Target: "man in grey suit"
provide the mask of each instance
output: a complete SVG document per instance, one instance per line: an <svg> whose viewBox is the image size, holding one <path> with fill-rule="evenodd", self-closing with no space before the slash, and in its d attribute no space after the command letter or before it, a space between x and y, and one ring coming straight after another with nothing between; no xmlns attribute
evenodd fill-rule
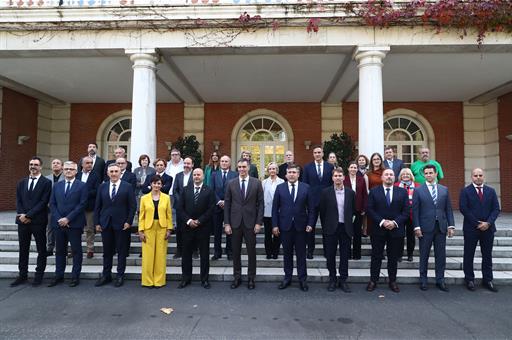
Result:
<svg viewBox="0 0 512 340"><path fill-rule="evenodd" d="M420 260L420 290L427 290L427 275L429 254L433 243L434 244L436 285L440 290L447 292L448 289L444 281L444 274L446 262L446 236L451 237L454 235L455 226L453 213L448 190L446 187L436 183L437 175L437 169L433 164L428 164L423 168L423 172L426 182L415 190L413 196L413 224L416 236L419 238Z"/></svg>
<svg viewBox="0 0 512 340"><path fill-rule="evenodd" d="M227 184L224 201L224 212L225 234L232 235L233 267L234 279L231 285L232 290L236 288L241 284L241 253L242 237L245 241L248 255L248 289L255 289L256 261L256 235L260 230L263 223L264 207L264 199L262 186L260 181L253 177L248 176L249 164L247 160L242 159L237 162L238 178L233 179Z"/></svg>
<svg viewBox="0 0 512 340"><path fill-rule="evenodd" d="M59 159L53 159L51 163L52 173L46 176L44 176L52 182L52 188L59 182L64 180L63 169L63 162ZM46 230L47 238L47 242L46 246L47 250L47 256L53 256L53 251L55 247L55 239L54 230L50 223L49 223ZM47 220L50 221L50 214ZM51 210L50 213L51 215Z"/></svg>

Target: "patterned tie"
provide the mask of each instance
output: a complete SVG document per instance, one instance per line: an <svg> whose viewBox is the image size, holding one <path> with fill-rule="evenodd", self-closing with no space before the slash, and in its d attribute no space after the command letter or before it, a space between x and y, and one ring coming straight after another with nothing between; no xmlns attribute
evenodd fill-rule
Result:
<svg viewBox="0 0 512 340"><path fill-rule="evenodd" d="M112 186L111 199L114 200L116 193L116 184L112 184Z"/></svg>
<svg viewBox="0 0 512 340"><path fill-rule="evenodd" d="M392 205L391 204L390 189L391 188L386 188L386 201L388 206Z"/></svg>
<svg viewBox="0 0 512 340"><path fill-rule="evenodd" d="M194 198L194 204L198 204L197 203L199 196L200 191L200 187L195 187Z"/></svg>
<svg viewBox="0 0 512 340"><path fill-rule="evenodd" d="M71 183L72 182L68 181L67 182L65 190L65 195L66 197L70 189Z"/></svg>
<svg viewBox="0 0 512 340"><path fill-rule="evenodd" d="M481 202L483 202L483 194L482 187L478 186L477 188L478 192L478 196Z"/></svg>
<svg viewBox="0 0 512 340"><path fill-rule="evenodd" d="M34 185L36 177L31 177L31 182L29 188L29 193L33 193L32 192L34 188Z"/></svg>
<svg viewBox="0 0 512 340"><path fill-rule="evenodd" d="M321 164L319 163L317 163L317 173L319 181L323 180L322 179Z"/></svg>
<svg viewBox="0 0 512 340"><path fill-rule="evenodd" d="M435 205L437 205L437 191L435 183L433 186L432 184L432 191L431 193L434 204Z"/></svg>
<svg viewBox="0 0 512 340"><path fill-rule="evenodd" d="M295 202L295 183L292 183L291 186L292 187L291 192L292 201Z"/></svg>
<svg viewBox="0 0 512 340"><path fill-rule="evenodd" d="M241 191L241 196L244 201L245 199L246 188L245 185L245 179L242 180Z"/></svg>

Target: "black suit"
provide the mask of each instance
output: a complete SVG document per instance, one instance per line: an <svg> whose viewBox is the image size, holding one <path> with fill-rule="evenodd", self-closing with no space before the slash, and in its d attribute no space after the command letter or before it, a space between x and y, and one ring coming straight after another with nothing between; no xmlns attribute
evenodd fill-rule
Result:
<svg viewBox="0 0 512 340"><path fill-rule="evenodd" d="M109 178L107 173L108 171L108 166L111 164L116 162L116 160L107 160L105 164L104 171L103 175L104 181L109 181ZM131 172L132 172L132 164L131 162L127 160L127 164L126 171Z"/></svg>
<svg viewBox="0 0 512 340"><path fill-rule="evenodd" d="M278 169L279 169L278 173L278 177L282 178L283 180L287 181L286 175L288 166L288 163L284 163L280 165L279 165ZM303 177L302 170L299 166L299 176L298 181L301 182L303 181L302 178Z"/></svg>
<svg viewBox="0 0 512 340"><path fill-rule="evenodd" d="M135 193L137 183L137 179L135 174L127 170L121 175L121 180L122 180L129 183L132 187Z"/></svg>
<svg viewBox="0 0 512 340"><path fill-rule="evenodd" d="M176 237L177 249L176 254L182 254L183 246L183 241L182 243L183 235L183 230L185 226L179 212L177 208L179 206L179 202L181 195L185 189L184 184L184 175L183 171L175 175L174 181L173 192L172 196L173 200L172 206L176 209L176 217L177 221L176 226ZM193 185L193 180L192 171L191 171L188 179L187 186Z"/></svg>
<svg viewBox="0 0 512 340"><path fill-rule="evenodd" d="M348 277L348 263L350 255L350 251L351 239L354 234L353 218L355 213L355 193L350 187L344 187L343 193L344 197L343 214L342 222L339 222L339 214L336 193L333 185L322 190L318 208L322 227L327 265L329 272L329 277L331 282L336 282L336 253L339 245L340 258L339 271L341 281L346 281Z"/></svg>
<svg viewBox="0 0 512 340"><path fill-rule="evenodd" d="M29 190L29 178L25 178L18 182L16 193L16 207L17 215L24 214L32 221L27 224L22 223L17 216L15 221L18 225L19 255L19 277L26 278L28 274L28 265L31 236L33 235L35 240L38 254L36 272L36 279L42 279L46 266L46 228L48 221L48 205L52 189L52 182L41 175L31 193Z"/></svg>
<svg viewBox="0 0 512 340"><path fill-rule="evenodd" d="M194 198L195 194L195 187L193 183L187 186L183 191L178 201L177 211L179 214L183 227L182 272L182 280L186 281L190 281L192 277L192 254L198 245L200 254L200 277L202 282L208 280L209 272L209 245L210 235L212 228L212 219L215 206L215 195L212 189L203 184L201 188L196 202ZM199 220L199 227L193 228L186 223L190 220Z"/></svg>
<svg viewBox="0 0 512 340"><path fill-rule="evenodd" d="M163 193L170 194L170 190L172 186L173 180L173 178L165 173L164 172L161 176L162 182L162 186L161 190ZM147 176L144 183L142 184L141 189L142 193L145 194L149 193L151 190L151 180L153 176L152 174L151 176Z"/></svg>
<svg viewBox="0 0 512 340"><path fill-rule="evenodd" d="M95 159L92 171L93 172L97 175L100 180L103 180L106 169L105 166L105 160L98 156L96 156L96 161ZM82 164L83 158L81 158L78 163L78 172L82 172Z"/></svg>
<svg viewBox="0 0 512 340"><path fill-rule="evenodd" d="M223 177L223 170L221 169L212 174L211 179L212 189L214 190L216 197L216 203L224 200L225 194L225 189L230 180L238 177L237 172L230 170L227 171L225 180ZM214 255L220 258L222 255L222 235L224 230L223 226L224 218L224 209L217 205L214 212L214 222L213 226L214 240ZM231 256L232 252L231 235L226 235L226 240L225 251L226 255Z"/></svg>
<svg viewBox="0 0 512 340"><path fill-rule="evenodd" d="M371 189L369 194L367 212L373 223L371 227L372 232L371 237L372 250L371 257L371 281L378 282L385 245L387 251L388 261L387 265L389 281L396 282L398 257L400 256L403 249L403 239L405 235L405 224L410 215L410 209L408 201L408 194L405 189L395 186L391 186L392 194L391 204L388 205L383 185ZM395 221L395 229L389 230L380 225L383 219Z"/></svg>

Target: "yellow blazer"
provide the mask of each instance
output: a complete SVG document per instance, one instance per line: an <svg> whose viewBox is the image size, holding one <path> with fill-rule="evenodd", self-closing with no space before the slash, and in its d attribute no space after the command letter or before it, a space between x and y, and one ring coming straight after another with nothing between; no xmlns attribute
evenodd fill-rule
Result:
<svg viewBox="0 0 512 340"><path fill-rule="evenodd" d="M153 224L154 220L154 205L151 192L142 196L140 202L139 219L139 223L138 230L143 231L151 228ZM172 216L172 212L170 202L170 196L162 192L161 191L158 207L159 223L161 227L172 230L173 228Z"/></svg>

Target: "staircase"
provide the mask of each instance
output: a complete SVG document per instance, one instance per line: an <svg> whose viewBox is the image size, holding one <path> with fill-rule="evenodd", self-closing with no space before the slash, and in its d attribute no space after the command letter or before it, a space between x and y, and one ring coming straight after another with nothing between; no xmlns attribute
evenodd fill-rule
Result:
<svg viewBox="0 0 512 340"><path fill-rule="evenodd" d="M493 252L494 282L499 285L506 284L512 284L512 214L502 214L498 219ZM1 212L0 217L0 278L15 278L18 273L18 243L17 226L14 222L14 212ZM447 240L447 259L445 276L447 284L463 284L464 275L462 270L463 256L462 216L456 212L456 236ZM267 260L264 251L263 232L257 236L257 281L280 282L283 277L283 259L281 254L277 260ZM322 248L321 226L317 226L316 245L314 260L307 260L308 274L308 280L313 282L328 282L328 274ZM369 281L371 248L369 238L363 238L362 260L349 260L349 281L363 283ZM84 256L81 279L96 279L102 270L102 245L100 235L96 235L95 244L95 253L92 259L85 258L85 242L83 242ZM140 280L141 266L141 245L135 233L132 237L131 253L127 260L126 277L129 279ZM416 244L413 262L404 261L399 263L398 278L399 283L418 283L419 250ZM216 261L210 261L210 281L232 281L232 263L224 256ZM175 282L181 278L181 260L171 259L176 249L175 236L173 235L169 243L167 259L167 278ZM33 275L37 255L34 241L32 241L29 263L29 275ZM475 272L477 279L481 278L480 266L481 258L479 247L477 247L475 258ZM52 277L55 269L55 255L48 258L46 277ZM429 277L433 283L434 271L433 252L429 262ZM247 256L243 245L242 253L243 274L246 274ZM199 269L199 259L193 261L194 267L194 279L198 279ZM387 276L386 263L384 259L381 274L381 280L385 281ZM72 259L68 259L67 274L71 271ZM210 256L213 255L213 235L210 244Z"/></svg>

